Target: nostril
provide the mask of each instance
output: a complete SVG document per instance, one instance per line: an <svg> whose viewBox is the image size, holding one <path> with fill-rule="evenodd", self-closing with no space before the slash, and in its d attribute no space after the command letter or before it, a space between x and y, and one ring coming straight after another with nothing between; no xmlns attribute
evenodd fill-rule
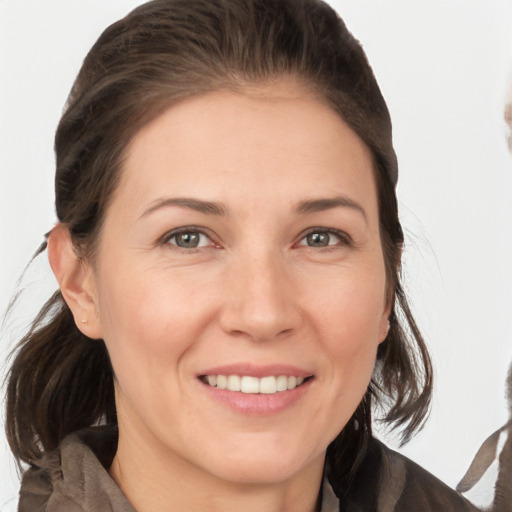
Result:
<svg viewBox="0 0 512 512"><path fill-rule="evenodd" d="M222 330L231 336L239 338L249 338L255 341L264 341L280 339L290 336L296 332L301 321L299 315L292 312L287 312L281 309L277 311L270 310L266 311L258 311L241 306L230 311L226 310L221 314L220 323Z"/></svg>

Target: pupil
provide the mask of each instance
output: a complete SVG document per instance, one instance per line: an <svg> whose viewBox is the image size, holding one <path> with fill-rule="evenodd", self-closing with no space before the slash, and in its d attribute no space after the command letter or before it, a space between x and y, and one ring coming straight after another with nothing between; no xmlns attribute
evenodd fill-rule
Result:
<svg viewBox="0 0 512 512"><path fill-rule="evenodd" d="M328 246L330 239L329 234L325 233L312 233L307 236L307 239L308 245L318 247L323 247Z"/></svg>
<svg viewBox="0 0 512 512"><path fill-rule="evenodd" d="M199 234L197 233L187 232L189 233L182 233L177 236L176 242L178 246L186 248L197 248L199 241Z"/></svg>

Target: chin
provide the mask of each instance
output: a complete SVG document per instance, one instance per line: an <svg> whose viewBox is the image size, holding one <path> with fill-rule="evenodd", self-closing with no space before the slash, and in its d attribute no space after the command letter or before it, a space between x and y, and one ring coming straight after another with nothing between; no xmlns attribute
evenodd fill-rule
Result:
<svg viewBox="0 0 512 512"><path fill-rule="evenodd" d="M241 485L267 485L276 484L290 480L304 469L301 465L279 461L273 459L262 461L240 461L233 465L223 465L215 467L216 476L220 479Z"/></svg>
<svg viewBox="0 0 512 512"><path fill-rule="evenodd" d="M311 453L302 446L287 446L282 443L280 447L270 446L265 447L264 442L255 442L251 447L239 449L234 448L221 455L211 454L211 463L209 472L224 480L240 484L270 484L282 482L289 480L312 465L323 464L325 456L325 450L317 453Z"/></svg>

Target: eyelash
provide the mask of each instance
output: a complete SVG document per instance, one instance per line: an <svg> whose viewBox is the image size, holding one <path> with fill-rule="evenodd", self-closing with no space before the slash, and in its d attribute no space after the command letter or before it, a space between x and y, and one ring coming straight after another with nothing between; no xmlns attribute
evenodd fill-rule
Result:
<svg viewBox="0 0 512 512"><path fill-rule="evenodd" d="M312 249L316 249L320 252L329 252L337 249L341 246L346 247L352 247L354 244L352 238L345 232L330 228L318 227L314 227L301 234L299 240L292 246L297 246L308 247ZM188 233L193 234L198 234L207 237L215 248L220 248L221 246L215 242L214 238L204 228L193 226L186 226L188 227L179 228L171 231L162 236L159 241L159 245L165 246L172 245L174 249L186 253L192 253L204 248L204 247L185 248L181 247L176 244L170 244L171 239L176 239L179 235ZM324 234L336 236L340 241L339 243L322 247L315 247L304 244L300 244L305 238L312 234Z"/></svg>
<svg viewBox="0 0 512 512"><path fill-rule="evenodd" d="M301 234L298 244L308 236L312 234L322 234L333 235L337 237L340 241L339 243L322 247L317 247L316 249L321 252L328 252L336 250L342 247L351 247L355 244L352 239L346 232L338 230L332 228L318 227L309 228L305 233ZM304 245L303 246L315 249L315 247Z"/></svg>
<svg viewBox="0 0 512 512"><path fill-rule="evenodd" d="M202 235L208 238L213 246L220 247L214 240L211 234L208 233L204 228L193 226L188 226L176 229L169 232L162 236L159 241L159 245L165 246L172 245L174 249L180 251L184 253L192 253L204 248L204 247L187 248L181 247L176 244L172 244L169 242L173 239L176 239L179 235L188 233L193 234L197 234Z"/></svg>

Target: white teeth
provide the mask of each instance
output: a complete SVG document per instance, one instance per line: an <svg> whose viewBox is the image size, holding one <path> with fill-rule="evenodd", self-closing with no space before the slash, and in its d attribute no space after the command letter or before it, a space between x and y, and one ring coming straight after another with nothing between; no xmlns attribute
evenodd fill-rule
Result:
<svg viewBox="0 0 512 512"><path fill-rule="evenodd" d="M230 391L240 392L250 394L273 394L294 389L304 383L304 377L287 376L283 375L277 376L269 376L261 378L249 376L227 375L207 375L204 380L211 386L220 389L227 389Z"/></svg>
<svg viewBox="0 0 512 512"><path fill-rule="evenodd" d="M231 391L240 391L241 389L241 380L239 376L235 375L229 375L227 379L227 389Z"/></svg>
<svg viewBox="0 0 512 512"><path fill-rule="evenodd" d="M241 391L244 393L259 393L259 379L255 377L245 376L241 378Z"/></svg>
<svg viewBox="0 0 512 512"><path fill-rule="evenodd" d="M289 376L287 381L288 389L294 389L297 385L297 378L293 376Z"/></svg>
<svg viewBox="0 0 512 512"><path fill-rule="evenodd" d="M279 376L277 379L276 383L277 391L281 392L282 391L286 391L288 388L288 380L287 376Z"/></svg>
<svg viewBox="0 0 512 512"><path fill-rule="evenodd" d="M276 383L276 379L273 375L269 377L265 377L261 379L260 378L259 392L263 394L275 394L277 391Z"/></svg>
<svg viewBox="0 0 512 512"><path fill-rule="evenodd" d="M217 381L217 385L216 383L217 388L222 389L226 389L227 387L227 377L223 375L218 375L216 379Z"/></svg>

